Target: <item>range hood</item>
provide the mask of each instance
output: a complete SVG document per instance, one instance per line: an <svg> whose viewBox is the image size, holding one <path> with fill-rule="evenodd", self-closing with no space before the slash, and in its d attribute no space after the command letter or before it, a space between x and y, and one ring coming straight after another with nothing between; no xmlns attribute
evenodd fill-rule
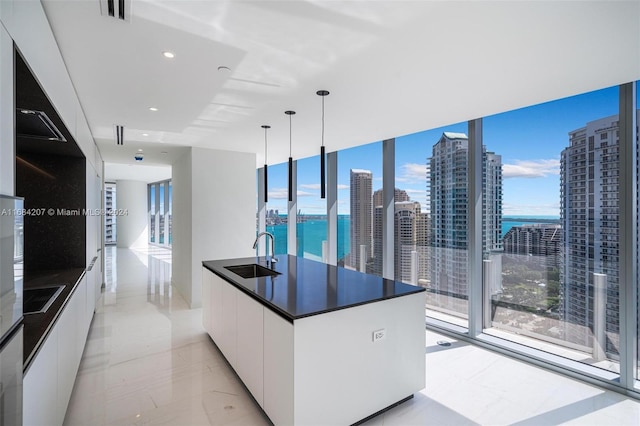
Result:
<svg viewBox="0 0 640 426"><path fill-rule="evenodd" d="M22 108L16 108L16 136L53 141L66 142L67 140L55 125L50 119L45 112L41 111Z"/></svg>

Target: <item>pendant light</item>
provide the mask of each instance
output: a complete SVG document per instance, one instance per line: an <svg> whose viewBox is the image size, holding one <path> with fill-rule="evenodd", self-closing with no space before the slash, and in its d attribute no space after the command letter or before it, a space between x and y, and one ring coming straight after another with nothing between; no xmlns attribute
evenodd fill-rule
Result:
<svg viewBox="0 0 640 426"><path fill-rule="evenodd" d="M264 129L265 151L265 153L264 158L265 156L264 173L264 203L268 202L268 194L267 173L267 130L271 127L268 125L263 125L260 127Z"/></svg>
<svg viewBox="0 0 640 426"><path fill-rule="evenodd" d="M326 193L325 160L324 132L324 99L330 92L326 90L320 90L315 93L322 97L322 119L321 123L322 127L321 140L320 165L320 181L321 199L325 199Z"/></svg>
<svg viewBox="0 0 640 426"><path fill-rule="evenodd" d="M289 116L290 138L289 136L290 141L289 146L290 144L290 155L288 161L288 199L290 202L294 200L292 196L293 192L293 171L292 148L292 116L296 112L289 110L284 112Z"/></svg>

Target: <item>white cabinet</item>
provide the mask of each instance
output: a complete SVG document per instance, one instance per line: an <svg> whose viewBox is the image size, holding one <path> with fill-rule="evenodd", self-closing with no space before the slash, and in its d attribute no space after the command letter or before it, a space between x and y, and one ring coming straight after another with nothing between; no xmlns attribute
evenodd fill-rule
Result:
<svg viewBox="0 0 640 426"><path fill-rule="evenodd" d="M203 267L203 326L259 404L263 405L263 306L259 303L207 269Z"/></svg>
<svg viewBox="0 0 640 426"><path fill-rule="evenodd" d="M224 283L221 287L221 298L222 302L221 313L221 332L219 340L219 346L225 357L232 366L235 366L237 353L237 295L238 291L230 284Z"/></svg>
<svg viewBox="0 0 640 426"><path fill-rule="evenodd" d="M268 309L264 309L264 402L262 408L275 425L294 425L294 326L290 323Z"/></svg>
<svg viewBox="0 0 640 426"><path fill-rule="evenodd" d="M94 257L95 263L89 265L89 267L85 274L86 286L86 304L87 308L86 311L87 333L95 311L96 303L96 287L95 282L97 278L97 271L99 259Z"/></svg>
<svg viewBox="0 0 640 426"><path fill-rule="evenodd" d="M73 387L77 370L79 358L77 341L82 327L79 321L79 317L82 313L78 303L80 295L78 287L72 297L56 322L55 327L58 331L58 342L57 346L58 358L58 380L57 387L58 405L55 424L63 424L66 409Z"/></svg>
<svg viewBox="0 0 640 426"><path fill-rule="evenodd" d="M58 419L58 404L57 399L58 377L58 328L54 327L42 345L37 355L23 379L23 422L24 426L37 425L49 425L55 423Z"/></svg>
<svg viewBox="0 0 640 426"><path fill-rule="evenodd" d="M207 333L211 336L213 335L212 330L212 298L213 274L203 267L202 276L202 297L203 327Z"/></svg>
<svg viewBox="0 0 640 426"><path fill-rule="evenodd" d="M207 270L206 273L211 276L211 310L212 308L211 317L211 332L210 334L217 345L222 337L222 316L223 318L222 307L223 303L222 298L222 288L228 284L218 276Z"/></svg>
<svg viewBox="0 0 640 426"><path fill-rule="evenodd" d="M78 283L74 292L56 321L32 362L24 377L23 386L23 422L24 426L35 425L59 425L63 423L86 341L87 333L91 317L88 313L89 309L87 305L87 281L85 275Z"/></svg>
<svg viewBox="0 0 640 426"><path fill-rule="evenodd" d="M264 366L263 351L263 343L264 339L263 326L263 317L264 309L262 305L244 293L238 291L236 296L237 304L237 348L235 369L240 378L259 404L263 407L263 386L264 382L263 375Z"/></svg>

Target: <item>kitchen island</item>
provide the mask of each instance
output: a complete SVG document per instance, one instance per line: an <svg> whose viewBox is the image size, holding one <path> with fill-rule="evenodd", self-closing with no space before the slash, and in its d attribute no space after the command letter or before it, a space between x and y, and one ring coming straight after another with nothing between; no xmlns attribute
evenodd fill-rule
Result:
<svg viewBox="0 0 640 426"><path fill-rule="evenodd" d="M406 400L425 387L425 332L424 323L425 289L290 255L281 255L273 265L264 257L203 261L203 326L267 416L276 425L353 424ZM256 264L266 269L247 267L232 272L234 266ZM265 276L243 278L239 274L270 274Z"/></svg>

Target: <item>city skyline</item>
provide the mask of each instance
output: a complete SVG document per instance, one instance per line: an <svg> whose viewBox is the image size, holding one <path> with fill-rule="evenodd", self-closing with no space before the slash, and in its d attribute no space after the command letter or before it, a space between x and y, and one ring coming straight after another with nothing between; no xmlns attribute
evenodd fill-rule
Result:
<svg viewBox="0 0 640 426"><path fill-rule="evenodd" d="M617 114L618 102L618 90L616 86L592 92L490 116L483 119L483 142L488 151L494 151L502 155L503 173L503 215L508 216L547 216L560 217L559 181L560 153L568 144L570 132L585 125L589 121ZM439 139L443 132L468 133L467 123L463 122L396 137L396 157L395 186L407 192L413 201L418 201L424 211L428 211L426 180L426 164L432 147ZM338 214L349 214L349 169L369 169L373 175L373 191L382 188L382 142L374 142L369 144L338 151ZM298 158L298 208L304 214L326 214L325 200L319 198L319 157ZM287 163L269 166L269 199L268 208L287 212Z"/></svg>

